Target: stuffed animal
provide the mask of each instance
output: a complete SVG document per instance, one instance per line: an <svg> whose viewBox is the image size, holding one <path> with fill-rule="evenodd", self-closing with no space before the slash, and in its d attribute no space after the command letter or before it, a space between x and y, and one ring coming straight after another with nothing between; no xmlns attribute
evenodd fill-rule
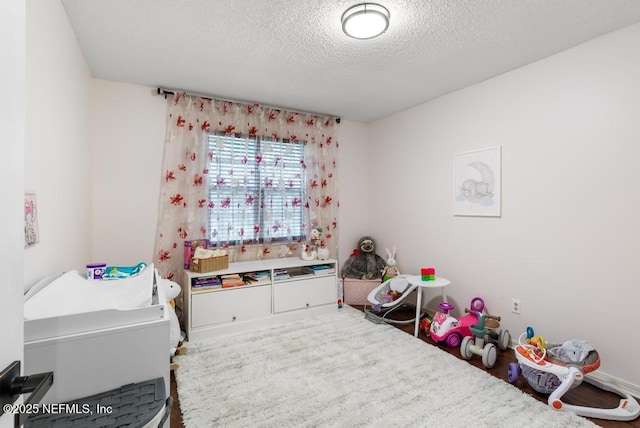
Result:
<svg viewBox="0 0 640 428"><path fill-rule="evenodd" d="M388 248L385 248L388 257L382 275L382 280L383 282L394 277L399 275L399 270L395 259L396 247L394 246L391 252Z"/></svg>
<svg viewBox="0 0 640 428"><path fill-rule="evenodd" d="M320 260L328 260L330 257L330 251L325 245L324 239L323 241L322 239L320 245L317 249L317 259Z"/></svg>
<svg viewBox="0 0 640 428"><path fill-rule="evenodd" d="M315 228L311 229L309 242L303 245L302 248L300 257L304 260L314 260L318 258L318 255L321 244L323 242L321 238L323 230L320 226Z"/></svg>
<svg viewBox="0 0 640 428"><path fill-rule="evenodd" d="M181 293L181 289L180 285L167 279L160 278L158 282L159 286L163 287L166 298L168 302L170 326L169 343L170 358L180 353L184 353L185 349L181 347L183 338L178 318L175 309L175 298Z"/></svg>
<svg viewBox="0 0 640 428"><path fill-rule="evenodd" d="M311 244L316 248L320 247L321 242L321 238L323 230L321 227L316 227L311 230Z"/></svg>
<svg viewBox="0 0 640 428"><path fill-rule="evenodd" d="M381 278L385 267L385 262L380 256L375 253L375 243L370 236L363 236L358 243L358 252L354 251L350 258L344 264L341 271L341 276L346 277L360 279L372 279Z"/></svg>
<svg viewBox="0 0 640 428"><path fill-rule="evenodd" d="M301 259L304 260L308 261L315 260L317 257L317 252L314 250L312 245L307 243L302 246L301 255Z"/></svg>

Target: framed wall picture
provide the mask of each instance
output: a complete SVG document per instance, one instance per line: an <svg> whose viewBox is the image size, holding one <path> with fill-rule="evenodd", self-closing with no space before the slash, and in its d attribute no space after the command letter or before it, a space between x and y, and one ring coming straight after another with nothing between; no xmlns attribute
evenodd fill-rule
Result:
<svg viewBox="0 0 640 428"><path fill-rule="evenodd" d="M24 225L25 247L29 247L34 245L39 242L38 219L38 208L35 193L25 193L24 206Z"/></svg>
<svg viewBox="0 0 640 428"><path fill-rule="evenodd" d="M457 216L478 216L501 217L501 147L497 147L456 154L454 156L454 193L453 214Z"/></svg>

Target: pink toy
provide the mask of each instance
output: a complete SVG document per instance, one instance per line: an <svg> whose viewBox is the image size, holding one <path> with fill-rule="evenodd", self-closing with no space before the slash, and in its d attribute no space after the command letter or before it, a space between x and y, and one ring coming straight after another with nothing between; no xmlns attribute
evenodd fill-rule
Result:
<svg viewBox="0 0 640 428"><path fill-rule="evenodd" d="M454 317L448 313L455 307L447 302L440 302L439 307L443 310L434 315L429 331L432 339L436 342L443 342L450 347L459 347L463 337L474 336L470 329L470 326L477 323L479 317L474 313L469 313L459 318ZM471 300L471 308L476 312L483 312L485 304L481 297L476 297Z"/></svg>

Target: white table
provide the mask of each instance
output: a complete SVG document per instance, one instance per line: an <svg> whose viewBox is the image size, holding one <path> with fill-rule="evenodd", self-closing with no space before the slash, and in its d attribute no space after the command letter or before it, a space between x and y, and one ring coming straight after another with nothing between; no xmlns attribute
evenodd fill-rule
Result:
<svg viewBox="0 0 640 428"><path fill-rule="evenodd" d="M416 316L415 321L414 336L418 338L418 332L421 312L422 298L423 290L427 288L440 288L443 301L448 302L444 288L450 284L449 280L441 277L437 277L433 280L423 281L421 275L413 275L406 278L409 283L413 285L417 285L419 288L417 292Z"/></svg>

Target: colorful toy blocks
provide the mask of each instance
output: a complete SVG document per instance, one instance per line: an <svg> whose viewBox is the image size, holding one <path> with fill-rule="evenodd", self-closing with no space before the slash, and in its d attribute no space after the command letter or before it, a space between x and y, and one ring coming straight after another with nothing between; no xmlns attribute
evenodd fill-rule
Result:
<svg viewBox="0 0 640 428"><path fill-rule="evenodd" d="M421 271L421 277L422 281L428 281L435 280L435 268L431 267L426 267L428 268L422 268Z"/></svg>

